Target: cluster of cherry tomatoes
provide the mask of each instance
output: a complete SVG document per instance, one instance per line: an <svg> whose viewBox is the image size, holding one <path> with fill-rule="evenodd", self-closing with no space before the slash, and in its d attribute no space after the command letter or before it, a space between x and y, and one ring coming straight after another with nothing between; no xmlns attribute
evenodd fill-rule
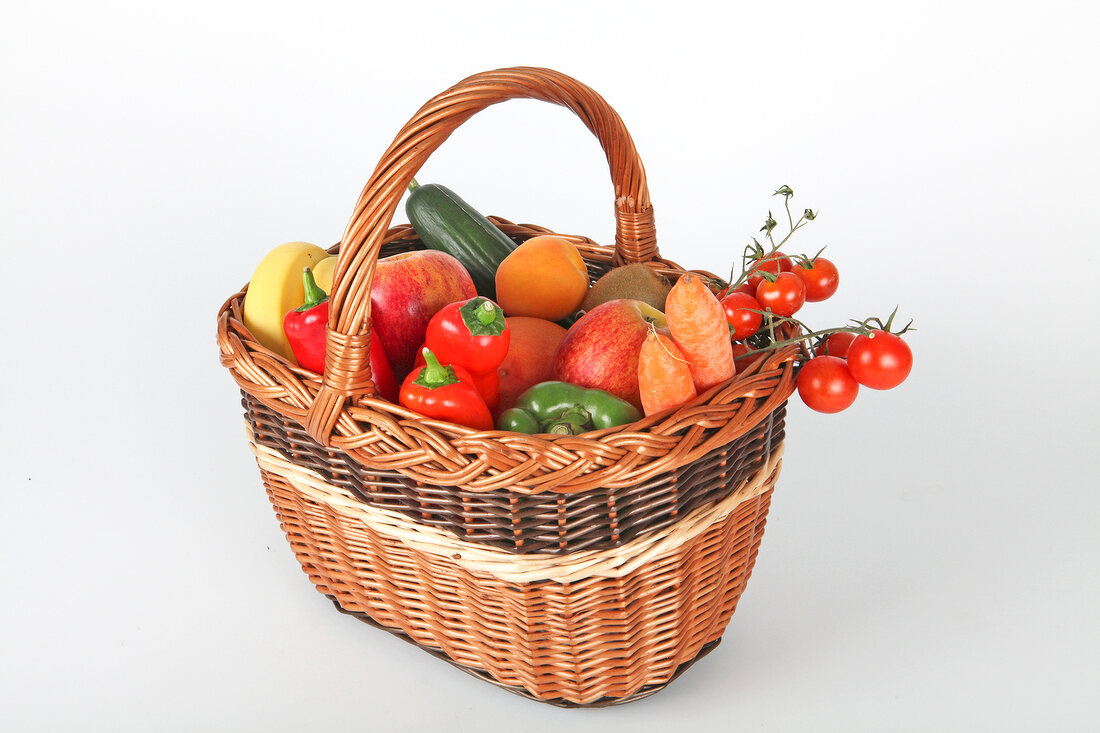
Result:
<svg viewBox="0 0 1100 733"><path fill-rule="evenodd" d="M909 345L899 336L908 330L908 326L896 333L891 332L893 314L884 325L878 318L856 323L852 326L813 332L792 317L808 302L825 301L838 290L840 273L834 263L820 255L788 257L777 249L799 228L816 217L808 208L796 225L791 218L791 232L777 245L771 235L776 223L770 213L763 229L773 244L768 252L757 242L747 250L742 276L719 293L734 344L734 354L739 366L750 356L762 350L800 342L813 342L812 357L803 361L797 379L797 391L809 408L824 413L840 412L854 403L861 385L878 390L890 389L902 383L911 371L913 359ZM789 321L803 328L803 333L788 341L775 341L768 336L774 324ZM785 186L775 192L788 202L793 192Z"/></svg>
<svg viewBox="0 0 1100 733"><path fill-rule="evenodd" d="M899 335L889 332L888 327L872 329L861 326L867 332L835 331L822 338L812 358L803 363L797 379L797 388L800 396L808 406L819 412L834 413L849 407L856 399L860 385L879 390L891 389L902 383L911 371L913 360L911 349Z"/></svg>

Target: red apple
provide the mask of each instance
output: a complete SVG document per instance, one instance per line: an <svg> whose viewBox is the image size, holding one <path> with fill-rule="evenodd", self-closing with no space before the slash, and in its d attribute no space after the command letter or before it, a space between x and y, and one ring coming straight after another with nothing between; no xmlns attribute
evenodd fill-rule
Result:
<svg viewBox="0 0 1100 733"><path fill-rule="evenodd" d="M598 388L641 407L638 382L638 364L641 347L650 328L666 329L665 315L642 301L630 299L617 299L601 304L587 313L570 328L556 351L554 361L554 375L555 379L591 388Z"/></svg>
<svg viewBox="0 0 1100 733"><path fill-rule="evenodd" d="M420 346L424 342L427 325L432 316L449 303L469 299L476 295L475 287L468 272L455 257L433 249L396 254L378 261L371 290L371 304L372 334L379 339L388 357L399 385L412 369Z"/></svg>

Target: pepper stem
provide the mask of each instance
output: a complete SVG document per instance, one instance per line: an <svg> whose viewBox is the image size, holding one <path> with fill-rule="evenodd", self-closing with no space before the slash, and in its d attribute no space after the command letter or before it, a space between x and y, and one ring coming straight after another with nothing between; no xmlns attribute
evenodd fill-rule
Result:
<svg viewBox="0 0 1100 733"><path fill-rule="evenodd" d="M479 296L471 299L459 308L459 313L471 336L499 336L507 330L508 326L503 310L491 300Z"/></svg>
<svg viewBox="0 0 1100 733"><path fill-rule="evenodd" d="M576 435L582 432L580 428L569 421L561 420L549 424L546 428L545 432L557 435Z"/></svg>
<svg viewBox="0 0 1100 733"><path fill-rule="evenodd" d="M442 381L446 375L446 370L432 351L425 347L422 352L426 361L425 372L428 381L435 382Z"/></svg>
<svg viewBox="0 0 1100 733"><path fill-rule="evenodd" d="M452 367L442 365L438 359L431 350L425 347L421 350L425 360L425 365L420 373L414 381L418 385L432 389L456 383L459 381Z"/></svg>
<svg viewBox="0 0 1100 733"><path fill-rule="evenodd" d="M303 271L304 301L302 305L295 309L298 312L303 312L317 306L327 300L328 296L323 289L318 286L311 270L307 267Z"/></svg>
<svg viewBox="0 0 1100 733"><path fill-rule="evenodd" d="M476 314L478 321L485 325L492 324L497 318L496 308L492 302L486 299L477 309Z"/></svg>

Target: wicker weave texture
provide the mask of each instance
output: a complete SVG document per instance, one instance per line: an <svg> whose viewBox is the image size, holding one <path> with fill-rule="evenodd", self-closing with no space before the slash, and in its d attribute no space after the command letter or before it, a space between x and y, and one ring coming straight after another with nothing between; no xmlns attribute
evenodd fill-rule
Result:
<svg viewBox="0 0 1100 733"><path fill-rule="evenodd" d="M800 351L793 346L769 352L739 374L678 408L617 428L564 437L477 430L431 419L376 397L369 369L371 283L378 258L422 247L410 226L389 227L407 184L430 154L465 120L488 105L519 97L565 105L593 132L605 152L614 189L615 247L604 247L582 236L562 235L579 249L594 279L619 262L641 262L675 279L686 270L659 255L645 171L621 119L595 91L561 74L544 69L516 68L476 74L433 98L402 128L364 188L340 243L332 290L324 374L301 369L257 343L241 319L247 286L227 300L217 314L220 358L242 391L266 488L298 561L320 591L336 599L339 605L502 685L555 704L590 705L628 699L657 690L720 638L752 571L777 473L785 403L793 390ZM518 242L551 230L493 217L503 232Z"/></svg>
<svg viewBox="0 0 1100 733"><path fill-rule="evenodd" d="M367 504L403 513L424 525L445 529L465 540L520 553L565 553L618 546L640 535L665 528L696 508L723 500L765 463L782 439L785 408L781 407L740 437L685 466L628 487L601 488L573 494L553 493L519 494L505 490L475 492L452 486L433 486L412 480L397 471L381 472L370 470L343 454L322 448L298 425L244 393L243 402L255 442L289 456L294 463L317 472L332 484L342 487Z"/></svg>
<svg viewBox="0 0 1100 733"><path fill-rule="evenodd" d="M366 613L380 625L398 630L420 645L439 650L460 665L483 670L504 685L521 687L538 699L559 699L578 704L630 696L644 687L666 683L681 664L696 658L704 644L720 638L749 579L763 532L778 462L772 462L746 483L751 495L746 499L731 498L732 509L724 518L704 526L675 528L689 539L632 569L627 558L608 554L608 559L630 570L564 581L517 582L497 577L483 563L471 568L459 550L425 550L393 529L372 519L352 495L289 461L263 460L261 475L280 522L301 565L320 592L332 596L348 611ZM652 543L669 539L670 531L634 542L630 552L645 552ZM683 520L687 523L709 520L704 515Z"/></svg>
<svg viewBox="0 0 1100 733"><path fill-rule="evenodd" d="M484 670L459 664L441 651L420 645L399 630L380 625L365 613L345 610L332 596L328 596L338 611L358 619L374 628L383 630L417 647L434 657L441 660L474 677L519 696L539 702L565 708L597 708L623 705L652 695L661 690L716 648L720 644L721 638L704 645L696 657L681 664L669 680L658 684L647 685L627 697L606 697L584 703L578 703L560 698L540 698L533 695L527 690L521 687L502 683L495 679Z"/></svg>

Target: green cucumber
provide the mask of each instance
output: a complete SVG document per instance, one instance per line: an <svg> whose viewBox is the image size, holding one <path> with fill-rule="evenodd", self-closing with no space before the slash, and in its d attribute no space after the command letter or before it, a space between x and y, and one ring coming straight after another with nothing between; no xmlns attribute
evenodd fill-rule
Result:
<svg viewBox="0 0 1100 733"><path fill-rule="evenodd" d="M406 203L406 213L416 233L426 247L452 255L462 263L469 273L479 295L495 300L495 274L499 265L518 245L485 217L447 188L438 184L419 185L414 179L409 186L410 194Z"/></svg>

